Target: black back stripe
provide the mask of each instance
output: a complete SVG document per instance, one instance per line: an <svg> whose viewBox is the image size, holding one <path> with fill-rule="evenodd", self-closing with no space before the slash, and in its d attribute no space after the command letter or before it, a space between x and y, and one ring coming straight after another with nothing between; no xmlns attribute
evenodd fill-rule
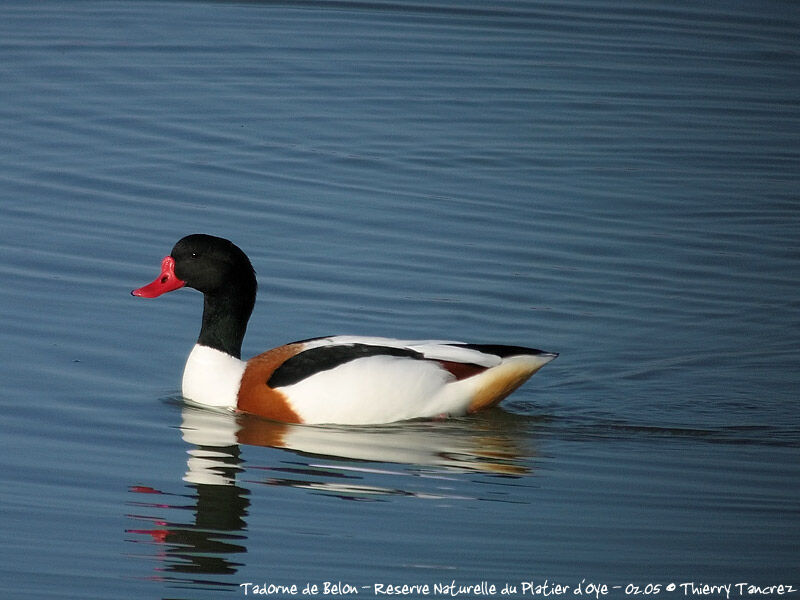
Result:
<svg viewBox="0 0 800 600"><path fill-rule="evenodd" d="M275 370L267 382L268 387L275 388L291 385L319 372L329 370L356 359L379 355L410 358L419 360L424 359L424 355L413 350L402 348L355 343L343 345L322 346L303 351L288 359Z"/></svg>

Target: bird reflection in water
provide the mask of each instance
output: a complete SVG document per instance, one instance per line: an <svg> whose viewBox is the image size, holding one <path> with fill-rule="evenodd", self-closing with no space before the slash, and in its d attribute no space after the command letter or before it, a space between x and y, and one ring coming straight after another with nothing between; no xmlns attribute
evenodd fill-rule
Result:
<svg viewBox="0 0 800 600"><path fill-rule="evenodd" d="M242 446L255 446L289 450L291 454L281 453L277 462L274 453L262 457L271 462L259 466L251 458L246 466L246 485L284 486L353 501L374 501L403 496L425 499L468 499L453 491L453 481L462 473L481 473L504 477L521 477L530 471L521 457L533 455L530 448L520 448L527 435L513 435L516 428L529 432L527 420L498 410L486 416L438 422L424 421L378 426L359 427L291 425L269 421L248 415L214 411L183 404L181 431L183 438L189 445L184 493L171 493L141 484L129 489L138 496L128 504L134 508L128 516L143 526L126 530L131 542L157 545L155 578L173 584L218 588L239 585L217 577L236 574L247 550L247 523L250 489L241 486L245 464L240 456ZM172 515L194 515L191 520L163 518L165 511Z"/></svg>

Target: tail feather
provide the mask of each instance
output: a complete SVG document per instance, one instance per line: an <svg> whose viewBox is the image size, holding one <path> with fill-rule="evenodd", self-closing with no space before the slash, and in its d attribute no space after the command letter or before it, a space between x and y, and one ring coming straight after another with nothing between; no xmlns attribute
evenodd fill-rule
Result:
<svg viewBox="0 0 800 600"><path fill-rule="evenodd" d="M489 369L469 380L473 385L472 399L466 412L473 413L494 406L500 402L546 364L555 358L558 354L542 352L536 355L518 355L507 358L499 365Z"/></svg>

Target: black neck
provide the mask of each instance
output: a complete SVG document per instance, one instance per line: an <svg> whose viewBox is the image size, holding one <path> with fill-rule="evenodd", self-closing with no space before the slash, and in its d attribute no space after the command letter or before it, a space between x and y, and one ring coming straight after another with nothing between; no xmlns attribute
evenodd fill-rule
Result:
<svg viewBox="0 0 800 600"><path fill-rule="evenodd" d="M224 352L236 358L241 358L241 348L248 321L254 305L255 297L255 286L244 289L228 289L221 293L209 294L204 294L204 307L201 330L198 339L198 343Z"/></svg>

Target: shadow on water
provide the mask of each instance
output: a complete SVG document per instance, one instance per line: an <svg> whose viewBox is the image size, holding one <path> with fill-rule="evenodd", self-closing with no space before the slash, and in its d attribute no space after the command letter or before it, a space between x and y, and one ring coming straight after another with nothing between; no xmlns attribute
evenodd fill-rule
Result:
<svg viewBox="0 0 800 600"><path fill-rule="evenodd" d="M243 566L248 544L247 518L251 503L251 492L258 486L278 486L349 501L383 501L404 497L423 500L501 500L497 498L479 498L456 491L459 474L481 474L504 478L520 478L531 474L529 463L535 451L530 442L530 421L499 409L471 417L444 421L420 421L369 427L303 426L269 421L249 415L225 413L181 404L181 436L188 443L184 492L174 493L143 484L131 485L129 491L137 496L128 502L128 518L138 524L125 530L130 543L156 546L154 575L149 578L177 587L197 589L232 589L239 586L220 577L234 575ZM267 453L264 464L242 458L246 446L286 450L276 455Z"/></svg>

